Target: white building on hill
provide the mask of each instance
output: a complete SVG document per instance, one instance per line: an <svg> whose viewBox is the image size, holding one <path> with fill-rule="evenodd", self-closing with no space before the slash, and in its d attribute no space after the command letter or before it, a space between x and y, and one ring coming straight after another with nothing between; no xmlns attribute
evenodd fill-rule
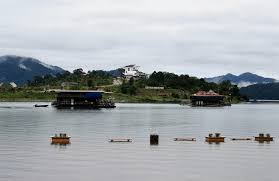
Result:
<svg viewBox="0 0 279 181"><path fill-rule="evenodd" d="M11 82L9 83L12 88L17 88L17 84L13 82Z"/></svg>
<svg viewBox="0 0 279 181"><path fill-rule="evenodd" d="M134 78L138 78L146 75L142 72L141 72L138 70L139 66L133 65L128 65L124 67L123 66L124 71L123 74L126 79L129 79L133 77Z"/></svg>

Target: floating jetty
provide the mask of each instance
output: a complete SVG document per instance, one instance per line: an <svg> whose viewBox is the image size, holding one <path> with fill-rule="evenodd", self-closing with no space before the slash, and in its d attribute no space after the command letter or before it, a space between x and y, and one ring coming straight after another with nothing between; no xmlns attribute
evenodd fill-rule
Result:
<svg viewBox="0 0 279 181"><path fill-rule="evenodd" d="M59 134L55 134L55 135L51 137L52 141L52 144L59 144L63 145L70 144L70 138L72 138L65 133L61 133L58 135Z"/></svg>
<svg viewBox="0 0 279 181"><path fill-rule="evenodd" d="M270 136L270 134L263 135L265 134L261 133L260 132L259 136L257 136L255 137L255 141L262 142L268 142L273 141L273 137Z"/></svg>
<svg viewBox="0 0 279 181"><path fill-rule="evenodd" d="M225 96L214 92L215 91L210 90L209 92L204 91L200 91L190 96L191 104L192 107L218 107L227 106L231 106L231 104L229 103L225 103L224 98L225 100Z"/></svg>
<svg viewBox="0 0 279 181"><path fill-rule="evenodd" d="M252 140L252 138L231 138L232 141L247 141Z"/></svg>
<svg viewBox="0 0 279 181"><path fill-rule="evenodd" d="M196 141L196 138L174 138L174 141Z"/></svg>
<svg viewBox="0 0 279 181"><path fill-rule="evenodd" d="M48 107L47 103L46 105L43 105L35 104L34 107Z"/></svg>
<svg viewBox="0 0 279 181"><path fill-rule="evenodd" d="M105 100L103 98L103 94L109 94L109 92L100 91L96 90L50 90L50 92L54 92L57 93L57 97L55 102L52 103L52 105L59 109L89 109L110 108L114 108L116 107L114 102L113 101L109 99Z"/></svg>
<svg viewBox="0 0 279 181"><path fill-rule="evenodd" d="M221 137L221 134L219 133L215 133L214 137L212 133L211 133L207 136L209 137L205 137L205 141L210 143L213 142L217 143L224 142L225 142L225 137Z"/></svg>
<svg viewBox="0 0 279 181"><path fill-rule="evenodd" d="M109 142L119 142L117 143L126 142L132 142L132 139L109 139Z"/></svg>

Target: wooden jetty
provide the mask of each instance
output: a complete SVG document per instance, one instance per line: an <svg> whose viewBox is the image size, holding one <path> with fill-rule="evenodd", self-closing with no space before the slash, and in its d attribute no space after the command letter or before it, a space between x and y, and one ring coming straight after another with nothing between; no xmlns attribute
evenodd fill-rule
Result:
<svg viewBox="0 0 279 181"><path fill-rule="evenodd" d="M212 133L211 133L207 136L209 137L205 137L205 141L211 143L213 142L218 143L225 142L225 137L221 137L220 135L222 134L218 133L215 133L214 137Z"/></svg>

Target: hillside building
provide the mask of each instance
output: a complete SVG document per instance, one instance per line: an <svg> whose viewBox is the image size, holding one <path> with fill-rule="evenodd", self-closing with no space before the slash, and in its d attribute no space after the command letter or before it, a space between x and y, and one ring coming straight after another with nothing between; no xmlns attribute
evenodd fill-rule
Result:
<svg viewBox="0 0 279 181"><path fill-rule="evenodd" d="M136 78L142 77L146 75L145 73L141 72L137 69L139 69L139 66L133 65L128 65L122 68L124 70L123 74L124 78L128 80L132 78L138 79Z"/></svg>

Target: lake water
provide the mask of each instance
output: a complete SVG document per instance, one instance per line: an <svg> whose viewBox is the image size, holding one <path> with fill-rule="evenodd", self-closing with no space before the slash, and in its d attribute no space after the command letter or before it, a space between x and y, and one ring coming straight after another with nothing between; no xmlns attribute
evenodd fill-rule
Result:
<svg viewBox="0 0 279 181"><path fill-rule="evenodd" d="M279 177L278 169L279 165L279 118L279 104L243 104L222 108L193 108L178 105L144 104L118 104L116 109L88 110L57 110L51 107L45 108L34 108L32 103L0 103L0 180L25 181L41 181L60 180L75 181L79 180L86 181L96 180L103 181L182 181L277 181ZM252 137L261 132L269 133L276 138L274 142L261 144L253 141L230 141L229 137ZM72 136L71 145L65 146L50 145L50 135L61 132L65 132ZM218 145L205 143L204 138L210 132L220 132L227 137L226 142ZM153 132L157 132L160 136L160 146L149 146L149 134ZM108 143L109 138L132 138L134 143ZM197 137L197 142L173 142L174 137Z"/></svg>

